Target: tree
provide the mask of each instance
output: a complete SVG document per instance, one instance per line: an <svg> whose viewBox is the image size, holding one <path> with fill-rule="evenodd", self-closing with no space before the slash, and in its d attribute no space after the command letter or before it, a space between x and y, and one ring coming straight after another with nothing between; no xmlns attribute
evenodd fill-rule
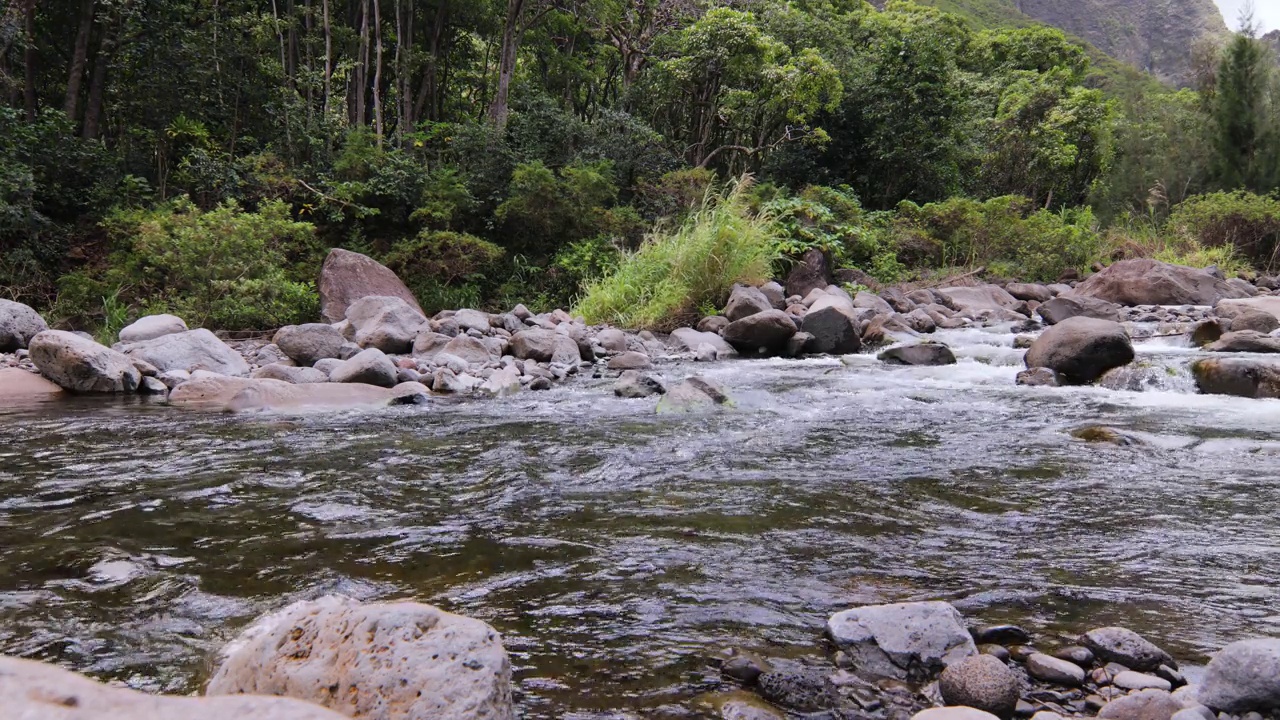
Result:
<svg viewBox="0 0 1280 720"><path fill-rule="evenodd" d="M1227 46L1219 64L1211 107L1214 155L1212 168L1215 182L1222 190L1245 189L1265 193L1280 185L1280 171L1275 143L1279 140L1276 113L1280 108L1280 95L1277 91L1275 62L1267 48L1257 37L1257 27L1247 17L1244 27Z"/></svg>

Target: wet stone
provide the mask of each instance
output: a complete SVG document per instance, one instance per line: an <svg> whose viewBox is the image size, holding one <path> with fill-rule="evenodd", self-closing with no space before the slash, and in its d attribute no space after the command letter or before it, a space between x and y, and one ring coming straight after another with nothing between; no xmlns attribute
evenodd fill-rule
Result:
<svg viewBox="0 0 1280 720"><path fill-rule="evenodd" d="M1002 645L989 643L980 645L978 647L979 652L986 655L990 655L1002 661L1009 661L1011 657L1010 651Z"/></svg>
<svg viewBox="0 0 1280 720"><path fill-rule="evenodd" d="M1071 686L1077 686L1083 683L1085 678L1085 671L1077 665L1071 662L1040 653L1035 653L1026 659L1026 668L1029 675L1036 679L1055 684Z"/></svg>
<svg viewBox="0 0 1280 720"><path fill-rule="evenodd" d="M1094 653L1087 648L1080 646L1069 646L1058 649L1054 652L1053 657L1071 662L1086 669L1090 668L1094 661Z"/></svg>
<svg viewBox="0 0 1280 720"><path fill-rule="evenodd" d="M791 709L804 712L810 712L828 709L839 706L841 698L834 684L823 673L803 670L776 670L760 674L756 680L759 694L770 702Z"/></svg>
<svg viewBox="0 0 1280 720"><path fill-rule="evenodd" d="M1028 644L1031 639L1027 631L1020 627L1015 625L1004 624L979 627L972 631L975 643L979 644L1016 645Z"/></svg>
<svg viewBox="0 0 1280 720"><path fill-rule="evenodd" d="M1009 648L1010 655L1012 659L1018 662L1025 662L1030 656L1040 652L1035 648L1028 645L1015 645Z"/></svg>
<svg viewBox="0 0 1280 720"><path fill-rule="evenodd" d="M1159 677L1133 671L1126 671L1117 674L1112 680L1114 686L1128 690L1135 690L1156 689L1169 691L1173 688L1169 681Z"/></svg>

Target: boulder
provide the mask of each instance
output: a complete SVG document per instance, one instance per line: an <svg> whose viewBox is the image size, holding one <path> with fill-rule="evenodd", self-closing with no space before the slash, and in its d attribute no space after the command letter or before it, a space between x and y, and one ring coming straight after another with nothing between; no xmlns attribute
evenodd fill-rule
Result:
<svg viewBox="0 0 1280 720"><path fill-rule="evenodd" d="M1241 293L1243 297L1254 297L1258 295L1259 291L1257 287L1251 283L1239 277L1235 277L1226 279L1227 284Z"/></svg>
<svg viewBox="0 0 1280 720"><path fill-rule="evenodd" d="M296 413L382 407L393 405L419 403L425 400L429 389L418 383L403 383L390 389L370 385L325 383L293 384L277 380L236 378L201 373L189 381L179 385L170 392L168 400L171 405L189 409L228 412L250 412L254 411Z"/></svg>
<svg viewBox="0 0 1280 720"><path fill-rule="evenodd" d="M945 299L944 303L955 310L973 315L985 312L1003 313L1017 306L1020 302L1002 288L994 285L982 285L971 287L957 287L938 289L936 293Z"/></svg>
<svg viewBox="0 0 1280 720"><path fill-rule="evenodd" d="M679 328L671 333L670 339L672 343L678 350L688 352L696 352L701 345L709 345L715 349L717 354L721 359L738 355L733 347L718 334L713 332L702 332L689 328Z"/></svg>
<svg viewBox="0 0 1280 720"><path fill-rule="evenodd" d="M1154 671L1164 664L1176 668L1176 664L1168 653L1133 631L1120 627L1110 626L1092 630L1082 635L1080 644L1092 651L1097 659L1104 663L1111 662L1118 663L1130 669L1142 672Z"/></svg>
<svg viewBox="0 0 1280 720"><path fill-rule="evenodd" d="M620 397L632 399L648 397L666 393L667 389L664 383L657 377L642 373L636 370L626 370L621 375L613 387L614 394Z"/></svg>
<svg viewBox="0 0 1280 720"><path fill-rule="evenodd" d="M625 352L627 348L626 336L624 332L615 328L602 328L596 335L596 339L605 351L615 353Z"/></svg>
<svg viewBox="0 0 1280 720"><path fill-rule="evenodd" d="M1192 362L1191 369L1199 391L1204 394L1227 395L1249 398L1280 398L1280 362L1246 358L1207 358Z"/></svg>
<svg viewBox="0 0 1280 720"><path fill-rule="evenodd" d="M301 601L259 619L226 647L206 690L209 696L245 694L279 695L314 702L357 720L434 720L441 717L473 720L511 720L514 716L511 691L511 667L499 633L487 624L412 601L364 603L332 594L313 601Z"/></svg>
<svg viewBox="0 0 1280 720"><path fill-rule="evenodd" d="M659 414L694 412L733 404L725 389L719 383L695 375L668 389L659 402L656 409Z"/></svg>
<svg viewBox="0 0 1280 720"><path fill-rule="evenodd" d="M639 352L629 351L614 356L608 362L608 369L613 370L641 370L650 368L652 363L648 355Z"/></svg>
<svg viewBox="0 0 1280 720"><path fill-rule="evenodd" d="M520 373L515 367L507 366L495 371L478 387L478 391L493 397L506 397L521 391Z"/></svg>
<svg viewBox="0 0 1280 720"><path fill-rule="evenodd" d="M803 350L812 353L847 354L860 352L862 346L860 331L861 322L857 311L841 298L829 296L817 300L800 322L800 330L814 337Z"/></svg>
<svg viewBox="0 0 1280 720"><path fill-rule="evenodd" d="M1098 713L1098 717L1107 720L1171 720L1172 716L1184 708L1168 692L1153 689L1140 691L1108 702Z"/></svg>
<svg viewBox="0 0 1280 720"><path fill-rule="evenodd" d="M1016 376L1016 384L1020 386L1041 387L1059 387L1062 383L1056 372L1048 368L1040 367L1020 371Z"/></svg>
<svg viewBox="0 0 1280 720"><path fill-rule="evenodd" d="M320 383L329 382L329 377L326 373L311 367L300 367L277 364L267 364L251 372L251 379L271 379L296 384Z"/></svg>
<svg viewBox="0 0 1280 720"><path fill-rule="evenodd" d="M511 350L514 357L521 359L532 359L538 362L551 362L556 352L557 338L562 336L558 336L555 331L541 328L532 328L515 333L511 340Z"/></svg>
<svg viewBox="0 0 1280 720"><path fill-rule="evenodd" d="M1215 306L1215 313L1220 317L1230 318L1246 310L1254 310L1268 313L1280 319L1280 295L1241 299L1224 299Z"/></svg>
<svg viewBox="0 0 1280 720"><path fill-rule="evenodd" d="M482 340L466 335L460 335L451 339L440 349L440 353L454 356L471 365L483 365L494 359Z"/></svg>
<svg viewBox="0 0 1280 720"><path fill-rule="evenodd" d="M207 329L198 329L164 335L153 339L135 343L121 343L115 347L129 357L143 360L155 367L162 373L171 370L185 370L189 372L204 370L218 374L239 377L247 377L251 368L242 356Z"/></svg>
<svg viewBox="0 0 1280 720"><path fill-rule="evenodd" d="M838 648L850 656L856 669L871 676L923 681L947 667L977 653L976 646L958 611L947 602L911 602L896 604L860 607L837 613L829 619L826 627L827 633Z"/></svg>
<svg viewBox="0 0 1280 720"><path fill-rule="evenodd" d="M1266 334L1280 328L1280 320L1270 313L1252 308L1245 308L1232 317L1230 327L1233 332L1246 330Z"/></svg>
<svg viewBox="0 0 1280 720"><path fill-rule="evenodd" d="M46 322L35 310L24 304L0 298L0 352L11 352L28 347L31 340L38 334L48 329Z"/></svg>
<svg viewBox="0 0 1280 720"><path fill-rule="evenodd" d="M139 385L142 376L128 356L73 333L55 330L47 330L34 335L29 344L31 360L44 376L62 388L76 393L134 393Z"/></svg>
<svg viewBox="0 0 1280 720"><path fill-rule="evenodd" d="M490 315L481 311L472 309L461 309L454 313L452 318L464 332L471 329L483 334L488 334L492 327Z"/></svg>
<svg viewBox="0 0 1280 720"><path fill-rule="evenodd" d="M785 349L788 339L798 331L795 322L782 311L771 309L730 323L723 331L723 339L740 352L752 355L760 353L776 354Z"/></svg>
<svg viewBox="0 0 1280 720"><path fill-rule="evenodd" d="M278 720L346 720L343 715L298 699L249 695L210 698L154 695L116 686L106 685L53 665L27 660L0 656L0 703L8 720L171 720L176 717L185 720L240 720L251 718Z"/></svg>
<svg viewBox="0 0 1280 720"><path fill-rule="evenodd" d="M771 281L760 286L759 290L769 301L773 309L785 309L787 294L783 286L776 282Z"/></svg>
<svg viewBox="0 0 1280 720"><path fill-rule="evenodd" d="M1210 319L1202 322L1196 325L1191 332L1190 339L1193 346L1198 347L1204 347L1220 339L1225 333L1223 321L1216 319Z"/></svg>
<svg viewBox="0 0 1280 720"><path fill-rule="evenodd" d="M1236 331L1232 331L1224 334L1216 341L1206 346L1205 350L1212 352L1243 353L1254 353L1263 354L1280 353L1280 338L1276 338L1251 330ZM1236 320L1232 319L1233 327Z"/></svg>
<svg viewBox="0 0 1280 720"><path fill-rule="evenodd" d="M731 322L736 321L774 308L770 300L757 288L748 286L734 285L728 301L722 314Z"/></svg>
<svg viewBox="0 0 1280 720"><path fill-rule="evenodd" d="M1074 687L1082 685L1087 675L1082 667L1072 662L1054 657L1041 653L1032 653L1025 661L1027 673L1033 678L1053 684Z"/></svg>
<svg viewBox="0 0 1280 720"><path fill-rule="evenodd" d="M1052 369L1066 382L1073 384L1090 384L1108 370L1127 364L1134 359L1134 351L1130 340L1122 325L1114 322L1084 317L1073 317L1052 326L1037 338L1025 355L1024 361L1028 368L1045 367Z"/></svg>
<svg viewBox="0 0 1280 720"><path fill-rule="evenodd" d="M716 315L702 318L696 326L697 331L718 334L729 324L729 318L722 316Z"/></svg>
<svg viewBox="0 0 1280 720"><path fill-rule="evenodd" d="M329 380L334 383L357 383L389 388L397 385L397 369L393 362L378 348L367 348L346 361L329 373Z"/></svg>
<svg viewBox="0 0 1280 720"><path fill-rule="evenodd" d="M1020 696L1021 687L1018 676L1002 661L990 655L975 655L956 662L944 669L939 678L939 690L945 703L952 706L966 706L976 708L1004 718L1012 717Z"/></svg>
<svg viewBox="0 0 1280 720"><path fill-rule="evenodd" d="M439 368L433 374L431 380L432 389L437 393L454 394L470 393L482 384L481 380L466 374L457 374L447 368Z"/></svg>
<svg viewBox="0 0 1280 720"><path fill-rule="evenodd" d="M346 318L349 307L360 299L371 296L395 297L401 299L420 315L426 317L417 301L404 283L388 268L364 255L341 249L332 249L326 258L321 269L318 286L322 315L327 322L336 323Z"/></svg>
<svg viewBox="0 0 1280 720"><path fill-rule="evenodd" d="M1153 305L1213 305L1223 299L1247 297L1244 293L1204 270L1164 263L1152 259L1139 258L1115 263L1076 286L1074 294L1091 297L1126 306Z"/></svg>
<svg viewBox="0 0 1280 720"><path fill-rule="evenodd" d="M59 385L40 375L21 368L0 368L0 407L10 407L19 403L55 399L63 394L63 390Z"/></svg>
<svg viewBox="0 0 1280 720"><path fill-rule="evenodd" d="M917 308L903 315L899 316L902 322L916 332L926 334L936 332L938 321L932 316L927 308Z"/></svg>
<svg viewBox="0 0 1280 720"><path fill-rule="evenodd" d="M832 277L829 263L824 253L817 249L811 249L804 254L791 270L785 282L785 290L787 297L795 296L806 297L812 290L826 288L832 282Z"/></svg>
<svg viewBox="0 0 1280 720"><path fill-rule="evenodd" d="M866 291L859 291L853 299L853 306L856 308L868 309L873 311L877 314L891 314L895 312L895 308L882 298L876 294Z"/></svg>
<svg viewBox="0 0 1280 720"><path fill-rule="evenodd" d="M1027 283L1010 283L1005 286L1005 290L1013 297L1018 300L1025 301L1033 301L1044 303L1054 297L1053 292L1047 287L1043 285Z"/></svg>
<svg viewBox="0 0 1280 720"><path fill-rule="evenodd" d="M327 358L341 358L347 341L339 331L330 324L310 323L301 325L291 325L280 328L273 337L273 343L288 357L300 365L312 366L319 360Z"/></svg>
<svg viewBox="0 0 1280 720"><path fill-rule="evenodd" d="M122 329L118 335L120 342L125 343L139 342L154 339L166 335L186 332L189 328L182 318L169 314L162 314L143 317Z"/></svg>
<svg viewBox="0 0 1280 720"><path fill-rule="evenodd" d="M1120 322L1119 306L1109 302L1091 297L1070 294L1056 297L1041 303L1035 311L1047 325L1054 325L1072 317L1087 317L1115 322Z"/></svg>
<svg viewBox="0 0 1280 720"><path fill-rule="evenodd" d="M891 364L918 366L935 366L956 364L957 360L949 347L943 344L934 342L925 342L915 344L892 347L878 354L878 360Z"/></svg>
<svg viewBox="0 0 1280 720"><path fill-rule="evenodd" d="M1226 646L1213 657L1207 666L1198 695L1200 702L1215 710L1228 713L1240 713L1252 711L1272 713L1280 709L1280 639L1264 638L1239 641Z"/></svg>
<svg viewBox="0 0 1280 720"><path fill-rule="evenodd" d="M413 356L420 358L430 358L440 352L453 338L447 335L427 330L420 333L415 339L411 351Z"/></svg>
<svg viewBox="0 0 1280 720"><path fill-rule="evenodd" d="M348 308L346 320L351 324L354 342L362 348L375 348L389 354L405 354L411 352L416 337L430 325L416 305L411 305L399 297L389 296L367 296L354 301Z"/></svg>
<svg viewBox="0 0 1280 720"><path fill-rule="evenodd" d="M997 716L979 709L965 706L950 706L946 707L929 708L918 712L912 716L910 720L998 720Z"/></svg>

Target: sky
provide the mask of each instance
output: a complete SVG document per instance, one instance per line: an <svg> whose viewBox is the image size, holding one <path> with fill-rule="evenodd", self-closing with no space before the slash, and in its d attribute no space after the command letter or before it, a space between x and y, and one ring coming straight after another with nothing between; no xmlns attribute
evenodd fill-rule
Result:
<svg viewBox="0 0 1280 720"><path fill-rule="evenodd" d="M1280 0L1252 0L1256 19L1262 27L1264 33L1276 29L1280 29ZM1237 30L1240 11L1249 0L1215 0L1222 11L1229 27Z"/></svg>

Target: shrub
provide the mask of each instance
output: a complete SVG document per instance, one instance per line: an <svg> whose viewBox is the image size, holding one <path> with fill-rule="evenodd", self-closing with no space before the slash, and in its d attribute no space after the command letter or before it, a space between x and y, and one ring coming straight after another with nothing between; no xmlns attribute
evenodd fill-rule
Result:
<svg viewBox="0 0 1280 720"><path fill-rule="evenodd" d="M750 183L742 180L718 195L707 195L701 207L674 230L654 232L636 252L624 256L615 272L589 285L575 311L592 323L610 323L625 327L667 330L696 319L699 308L721 306L734 283L761 283L769 278L778 240L775 220L767 213L751 214L744 197Z"/></svg>
<svg viewBox="0 0 1280 720"><path fill-rule="evenodd" d="M1198 244L1206 248L1230 247L1246 259L1269 271L1275 269L1280 255L1280 198L1241 191L1215 193L1192 197L1176 206L1167 224L1167 231L1194 239Z"/></svg>
<svg viewBox="0 0 1280 720"><path fill-rule="evenodd" d="M318 313L318 297L313 285L288 272L287 258L294 253L306 256L315 229L310 224L292 221L286 204L271 201L252 214L227 203L204 213L185 198L149 211L116 211L104 224L115 246L104 267L82 269L60 280L57 313L80 324L103 325L110 315L118 321L120 302L141 313L171 312L185 318L190 325L229 330L263 329L312 320Z"/></svg>
<svg viewBox="0 0 1280 720"><path fill-rule="evenodd" d="M503 248L469 234L444 231L424 231L415 238L398 244L382 258L383 262L401 278L415 295L424 309L429 313L448 308L475 307L480 304L484 287L504 256Z"/></svg>

